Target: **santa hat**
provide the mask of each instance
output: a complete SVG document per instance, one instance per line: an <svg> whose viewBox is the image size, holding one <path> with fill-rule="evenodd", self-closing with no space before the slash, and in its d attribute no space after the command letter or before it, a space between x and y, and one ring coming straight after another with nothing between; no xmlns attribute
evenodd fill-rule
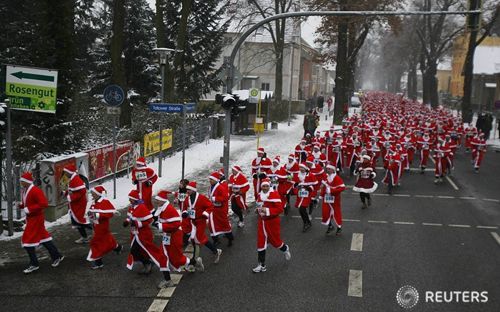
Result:
<svg viewBox="0 0 500 312"><path fill-rule="evenodd" d="M20 181L23 182L27 183L32 184L34 180L33 179L32 173L28 172L26 172L21 175Z"/></svg>
<svg viewBox="0 0 500 312"><path fill-rule="evenodd" d="M331 163L328 163L326 167L328 169L332 169L336 171L337 168Z"/></svg>
<svg viewBox="0 0 500 312"><path fill-rule="evenodd" d="M138 201L142 198L140 198L140 193L136 190L132 190L128 195L129 199L136 200L134 201Z"/></svg>
<svg viewBox="0 0 500 312"><path fill-rule="evenodd" d="M368 155L364 155L361 157L365 160L369 160L367 161L371 160L371 157Z"/></svg>
<svg viewBox="0 0 500 312"><path fill-rule="evenodd" d="M306 144L307 141L303 139L299 142L302 144Z"/></svg>
<svg viewBox="0 0 500 312"><path fill-rule="evenodd" d="M264 178L261 183L261 186L266 185L270 186L271 184L271 182L269 178Z"/></svg>
<svg viewBox="0 0 500 312"><path fill-rule="evenodd" d="M257 151L259 153L263 153L261 154L265 153L265 151L263 147L259 147Z"/></svg>
<svg viewBox="0 0 500 312"><path fill-rule="evenodd" d="M335 130L335 126L332 125L330 128L330 131L334 131Z"/></svg>
<svg viewBox="0 0 500 312"><path fill-rule="evenodd" d="M222 176L226 175L225 174L224 168L220 168L222 169L219 169L218 173Z"/></svg>
<svg viewBox="0 0 500 312"><path fill-rule="evenodd" d="M70 165L66 165L63 170L63 171L68 173L71 174L76 173L77 171L77 169L75 165L71 164Z"/></svg>
<svg viewBox="0 0 500 312"><path fill-rule="evenodd" d="M305 163L301 163L299 166L301 168L305 168L303 169L309 170L309 168Z"/></svg>
<svg viewBox="0 0 500 312"><path fill-rule="evenodd" d="M107 192L105 188L102 185L98 185L91 189L91 193L92 192L101 197L103 197L105 196Z"/></svg>
<svg viewBox="0 0 500 312"><path fill-rule="evenodd" d="M273 162L277 162L279 164L281 162L280 157L278 154L276 157L275 155L275 159L274 157Z"/></svg>
<svg viewBox="0 0 500 312"><path fill-rule="evenodd" d="M316 144L312 147L314 148L321 149L321 145L320 144Z"/></svg>
<svg viewBox="0 0 500 312"><path fill-rule="evenodd" d="M240 166L236 165L235 164L232 168L233 170L238 172L242 172L242 170Z"/></svg>
<svg viewBox="0 0 500 312"><path fill-rule="evenodd" d="M214 172L210 174L209 179L213 180L217 182L220 180L221 176L219 172Z"/></svg>
<svg viewBox="0 0 500 312"><path fill-rule="evenodd" d="M139 167L146 166L146 161L144 157L140 157L136 159L136 166Z"/></svg>
<svg viewBox="0 0 500 312"><path fill-rule="evenodd" d="M160 191L155 197L156 200L163 202L168 202L168 195L171 193L167 191Z"/></svg>
<svg viewBox="0 0 500 312"><path fill-rule="evenodd" d="M306 133L306 137L310 137L312 135L310 133Z"/></svg>
<svg viewBox="0 0 500 312"><path fill-rule="evenodd" d="M289 154L288 159L296 160L295 159L295 155L293 154Z"/></svg>
<svg viewBox="0 0 500 312"><path fill-rule="evenodd" d="M186 189L196 192L197 192L197 185L195 181L191 181L191 183L190 181L186 187Z"/></svg>
<svg viewBox="0 0 500 312"><path fill-rule="evenodd" d="M306 163L314 163L314 157L312 156L308 156L306 160Z"/></svg>

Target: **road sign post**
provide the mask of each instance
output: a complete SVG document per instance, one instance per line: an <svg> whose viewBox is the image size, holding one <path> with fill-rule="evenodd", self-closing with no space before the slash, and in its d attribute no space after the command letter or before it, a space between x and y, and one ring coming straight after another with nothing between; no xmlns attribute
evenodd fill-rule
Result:
<svg viewBox="0 0 500 312"><path fill-rule="evenodd" d="M117 159L116 148L116 144L117 130L118 124L117 119L121 112L120 105L123 103L125 96L123 89L117 85L108 85L104 90L103 94L105 102L107 106L107 114L112 115L113 117L113 162L114 166L113 171L113 198L116 199L116 165Z"/></svg>
<svg viewBox="0 0 500 312"><path fill-rule="evenodd" d="M8 235L11 236L13 235L13 187L12 164L12 147L11 124L10 99L5 99L6 108L7 123L6 140L6 173L5 173L7 184L7 202L8 224Z"/></svg>
<svg viewBox="0 0 500 312"><path fill-rule="evenodd" d="M16 65L6 65L6 94L10 100L10 109L19 110L24 110L56 114L57 96L57 85L58 71L56 70L18 66Z"/></svg>

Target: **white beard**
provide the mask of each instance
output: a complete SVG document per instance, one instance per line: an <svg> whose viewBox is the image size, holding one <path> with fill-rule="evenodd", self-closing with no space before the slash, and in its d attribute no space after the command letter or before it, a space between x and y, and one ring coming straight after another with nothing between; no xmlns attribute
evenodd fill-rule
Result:
<svg viewBox="0 0 500 312"><path fill-rule="evenodd" d="M333 174L329 174L327 177L327 181L330 183L333 182L334 177L335 179L336 173L331 173Z"/></svg>
<svg viewBox="0 0 500 312"><path fill-rule="evenodd" d="M298 175L299 180L302 182L303 182L307 174L306 172L302 173L303 172L299 172Z"/></svg>

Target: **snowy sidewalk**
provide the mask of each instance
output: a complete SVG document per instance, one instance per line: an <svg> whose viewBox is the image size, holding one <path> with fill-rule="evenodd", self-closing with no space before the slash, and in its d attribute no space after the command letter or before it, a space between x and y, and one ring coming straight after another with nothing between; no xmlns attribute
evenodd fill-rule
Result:
<svg viewBox="0 0 500 312"><path fill-rule="evenodd" d="M208 144L204 143L195 144L186 150L185 173L187 179L197 181L200 192L204 193L208 186L208 176L211 171L220 169L223 165L218 162L223 151L223 139L211 140ZM288 155L292 152L300 140L303 133L302 123L304 115L297 115L288 128L286 123L279 123L277 130L269 130L262 134L260 141L260 146L264 147L269 157L273 158L277 155L281 156L282 160L286 161ZM247 176L251 174L251 161L256 157L257 141L256 136L231 136L230 165L240 165ZM181 170L182 152L178 152L172 156L163 160L162 175L154 185L154 194L163 189L176 190L181 176ZM113 200L113 180L102 183L108 191L108 196L118 209L124 209L129 203L127 194L133 187L130 178L122 177L117 180L117 198ZM69 223L69 216L66 215L53 222L46 222L47 229ZM11 240L21 237L22 232L16 232L12 237L6 236L6 230L4 234L0 235L0 241ZM147 164L156 171L158 167L157 161ZM253 192L248 192L248 200L253 202Z"/></svg>

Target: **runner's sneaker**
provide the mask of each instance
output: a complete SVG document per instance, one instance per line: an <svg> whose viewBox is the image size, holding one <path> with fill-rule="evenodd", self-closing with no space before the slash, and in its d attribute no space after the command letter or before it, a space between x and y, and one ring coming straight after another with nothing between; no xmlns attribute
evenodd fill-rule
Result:
<svg viewBox="0 0 500 312"><path fill-rule="evenodd" d="M123 250L123 245L120 245L120 244L113 250L117 255L121 254L121 253Z"/></svg>
<svg viewBox="0 0 500 312"><path fill-rule="evenodd" d="M79 239L75 240L75 243L78 244L86 244L90 241L88 240L90 239L81 237Z"/></svg>
<svg viewBox="0 0 500 312"><path fill-rule="evenodd" d="M92 263L91 268L91 269L96 270L103 268L105 266L102 264L98 264Z"/></svg>
<svg viewBox="0 0 500 312"><path fill-rule="evenodd" d="M196 262L195 266L196 270L201 271L199 272L204 272L204 267L201 256L196 258Z"/></svg>
<svg viewBox="0 0 500 312"><path fill-rule="evenodd" d="M52 262L51 266L55 268L56 267L58 267L61 261L64 260L64 256L60 256L60 257Z"/></svg>
<svg viewBox="0 0 500 312"><path fill-rule="evenodd" d="M142 275L147 275L151 273L152 268L152 264L151 263L147 263L146 266L145 264L143 270L138 273Z"/></svg>
<svg viewBox="0 0 500 312"><path fill-rule="evenodd" d="M29 274L39 269L39 266L35 266L31 265L29 267L24 270L23 271L24 274Z"/></svg>
<svg viewBox="0 0 500 312"><path fill-rule="evenodd" d="M240 222L242 221L238 222L238 226L239 228L243 228L245 226L244 222Z"/></svg>
<svg viewBox="0 0 500 312"><path fill-rule="evenodd" d="M289 246L287 246L287 249L284 253L285 258L288 262L291 258L291 255Z"/></svg>
<svg viewBox="0 0 500 312"><path fill-rule="evenodd" d="M342 232L342 228L340 227L338 227L336 233L336 235L341 235Z"/></svg>
<svg viewBox="0 0 500 312"><path fill-rule="evenodd" d="M262 266L259 262L258 266L252 269L252 272L256 273L265 272L266 272L267 268L266 270L266 266Z"/></svg>
<svg viewBox="0 0 500 312"><path fill-rule="evenodd" d="M326 234L329 234L334 228L335 227L331 224L329 224L327 229Z"/></svg>
<svg viewBox="0 0 500 312"><path fill-rule="evenodd" d="M222 253L222 250L221 249L217 249L216 256L216 257L214 261L215 264L218 264L220 260L220 257Z"/></svg>

